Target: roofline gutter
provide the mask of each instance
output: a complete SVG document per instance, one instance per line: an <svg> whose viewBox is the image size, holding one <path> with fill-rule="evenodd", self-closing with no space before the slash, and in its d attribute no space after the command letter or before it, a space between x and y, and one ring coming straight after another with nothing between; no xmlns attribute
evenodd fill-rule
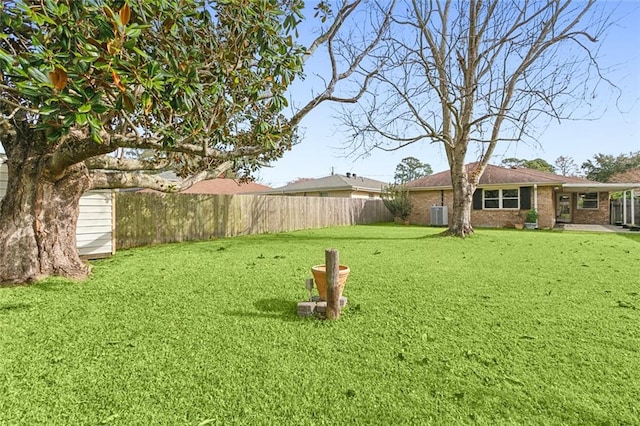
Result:
<svg viewBox="0 0 640 426"><path fill-rule="evenodd" d="M310 192L319 192L342 191L366 191L370 192L383 193L382 189L369 188L363 187L355 187L352 186L348 187L328 187L300 189L290 190L273 190L262 192L265 194L275 195L284 194L292 194Z"/></svg>
<svg viewBox="0 0 640 426"><path fill-rule="evenodd" d="M559 181L557 182L513 182L507 183L485 184L481 184L477 185L477 188L500 188L511 187L534 186L560 186L566 184ZM419 190L417 191L436 190L449 190L454 188L450 185L445 186L419 187L407 187L408 191Z"/></svg>
<svg viewBox="0 0 640 426"><path fill-rule="evenodd" d="M640 183L584 183L566 183L562 185L564 189L602 189L614 191L621 191L640 188Z"/></svg>

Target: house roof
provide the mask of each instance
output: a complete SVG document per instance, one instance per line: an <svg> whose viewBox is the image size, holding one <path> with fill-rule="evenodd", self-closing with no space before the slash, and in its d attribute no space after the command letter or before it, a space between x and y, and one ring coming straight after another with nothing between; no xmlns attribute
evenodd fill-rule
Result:
<svg viewBox="0 0 640 426"><path fill-rule="evenodd" d="M241 182L234 179L224 178L220 178L216 179L213 179L201 181L180 193L201 194L229 194L252 193L263 192L271 189L270 187L265 185L254 182Z"/></svg>
<svg viewBox="0 0 640 426"><path fill-rule="evenodd" d="M364 191L380 193L388 183L368 178L350 174L350 176L335 174L317 179L299 181L277 188L264 192L271 194L310 192L340 191L344 190L351 191Z"/></svg>
<svg viewBox="0 0 640 426"><path fill-rule="evenodd" d="M180 192L183 194L223 194L228 195L248 193L261 193L272 188L255 182L241 182L234 179L224 178L203 180ZM139 192L159 192L151 189L145 189Z"/></svg>
<svg viewBox="0 0 640 426"><path fill-rule="evenodd" d="M620 173L614 175L609 178L608 182L613 183L636 182L640 182L640 168L634 168L636 169L631 169L624 172Z"/></svg>
<svg viewBox="0 0 640 426"><path fill-rule="evenodd" d="M547 172L524 168L509 168L492 165L488 165L480 179L478 186L483 187L499 185L524 185L561 186L566 190L583 191L587 192L596 191L617 191L633 187L640 186L638 183L622 183L614 185L591 181L580 177L562 176ZM447 189L452 187L451 180L451 174L448 170L409 182L405 185L411 189L417 190L440 189ZM469 172L475 169L477 163L470 163L465 166Z"/></svg>

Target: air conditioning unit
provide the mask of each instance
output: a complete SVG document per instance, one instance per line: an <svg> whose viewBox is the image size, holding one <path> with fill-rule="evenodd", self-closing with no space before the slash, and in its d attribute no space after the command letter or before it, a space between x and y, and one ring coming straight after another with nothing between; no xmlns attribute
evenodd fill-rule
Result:
<svg viewBox="0 0 640 426"><path fill-rule="evenodd" d="M430 226L448 226L448 210L447 206L432 206L430 212Z"/></svg>

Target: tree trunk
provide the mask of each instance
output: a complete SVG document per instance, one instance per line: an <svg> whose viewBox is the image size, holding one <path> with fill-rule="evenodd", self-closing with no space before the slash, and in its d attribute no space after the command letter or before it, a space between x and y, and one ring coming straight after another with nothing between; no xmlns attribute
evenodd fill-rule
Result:
<svg viewBox="0 0 640 426"><path fill-rule="evenodd" d="M90 270L89 266L83 263L77 251L76 232L80 196L89 188L90 180L88 171L82 162L66 169L61 176L55 176L46 168L46 157L13 152L9 157L8 164L9 173L6 193L0 205L0 283L26 283L51 275L56 275L76 279L86 278Z"/></svg>
<svg viewBox="0 0 640 426"><path fill-rule="evenodd" d="M473 234L474 230L471 224L471 218L472 200L474 187L470 184L465 166L461 161L451 167L451 173L453 192L453 203L452 220L445 234L464 238Z"/></svg>

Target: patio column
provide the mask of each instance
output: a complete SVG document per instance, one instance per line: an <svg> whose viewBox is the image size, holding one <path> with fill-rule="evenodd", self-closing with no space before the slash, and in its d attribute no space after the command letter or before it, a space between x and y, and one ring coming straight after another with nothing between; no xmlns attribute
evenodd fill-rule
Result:
<svg viewBox="0 0 640 426"><path fill-rule="evenodd" d="M623 209L623 225L626 225L627 223L627 218L626 197L627 191L623 191L623 203L622 201Z"/></svg>
<svg viewBox="0 0 640 426"><path fill-rule="evenodd" d="M630 192L631 197L630 198L631 204L630 202L631 216L631 225L635 225L635 205L634 198L635 194L634 193L634 189L631 189Z"/></svg>

